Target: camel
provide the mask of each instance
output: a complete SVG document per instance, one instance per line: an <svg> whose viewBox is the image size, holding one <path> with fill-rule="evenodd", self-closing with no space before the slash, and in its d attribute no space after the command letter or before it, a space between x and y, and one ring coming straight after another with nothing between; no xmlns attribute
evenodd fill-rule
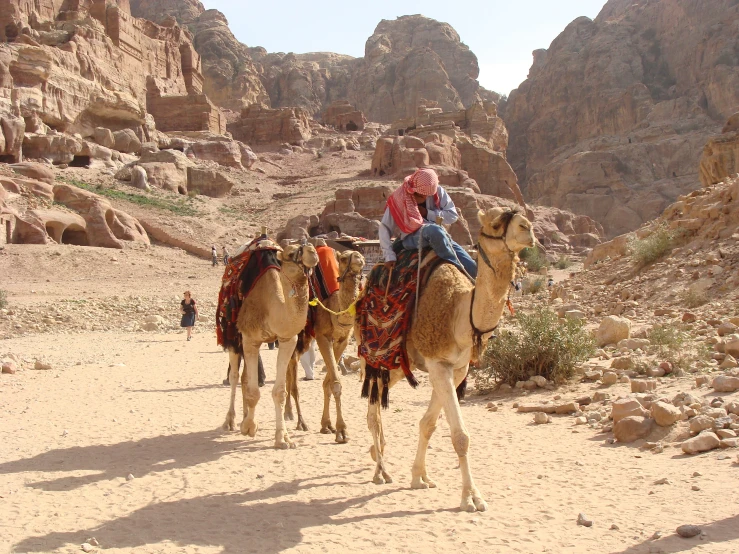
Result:
<svg viewBox="0 0 739 554"><path fill-rule="evenodd" d="M468 459L469 433L465 427L455 389L460 386L466 377L471 359L476 359L497 326L507 302L510 284L514 275L518 251L534 245L535 241L531 223L516 210L493 208L477 214L482 227L478 244L478 276L474 286L454 265L444 264L437 268L420 294L418 311L407 337L406 347L412 367L427 372L433 389L428 409L419 424L420 431L417 451L412 470L411 487L415 489L435 488L436 484L429 478L426 467L426 452L440 413L443 408L450 428L453 447L458 455L462 478L462 492L461 509L465 511L485 511L488 506L473 480ZM373 481L377 484L393 482L386 468L384 456L385 439L382 424L380 403L369 403L367 420L373 439L371 454L376 464ZM405 376L400 368L390 372L389 388ZM380 382L380 395L384 387ZM363 373L366 364L362 359Z"/></svg>
<svg viewBox="0 0 739 554"><path fill-rule="evenodd" d="M279 350L277 358L275 383L272 392L275 407L276 421L275 447L283 449L296 447L287 432L283 415L286 397L286 375L288 363L296 345L298 333L304 328L307 315L309 295L308 274L319 262L315 248L311 245L288 245L277 255L282 264L281 270L270 269L261 276L243 302L238 315L237 326L242 338L245 367L241 377L244 415L240 428L242 434L254 437L257 431L256 408L260 395L258 384L258 357L261 344L279 339ZM235 430L235 399L241 353L229 349L229 379L231 387L230 407L223 426L224 430Z"/></svg>
<svg viewBox="0 0 739 554"><path fill-rule="evenodd" d="M337 364L346 347L354 325L354 316L349 314L334 315L319 306L316 313L316 319L314 327L317 343L326 365L327 372L323 383L324 401L321 429L322 434L336 433L336 443L346 443L349 439L341 408L341 398L342 386ZM339 267L339 290L334 293L323 303L325 307L334 312L341 313L355 302L360 292L360 282L365 262L364 257L357 251L347 251L342 253L336 253ZM297 430L307 430L300 408L297 381L297 366L299 357L307 350L310 344L310 338L301 333L298 344L289 363L287 377L289 395L294 397L298 419ZM330 412L330 398L333 393L336 405L336 428L332 426ZM291 396L287 396L286 419L292 419Z"/></svg>

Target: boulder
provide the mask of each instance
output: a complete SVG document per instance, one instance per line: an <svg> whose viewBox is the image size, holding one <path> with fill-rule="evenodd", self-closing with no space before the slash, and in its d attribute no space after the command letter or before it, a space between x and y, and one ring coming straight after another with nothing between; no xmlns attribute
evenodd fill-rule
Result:
<svg viewBox="0 0 739 554"><path fill-rule="evenodd" d="M722 375L715 378L714 379L711 385L716 392L726 392L730 393L739 390L739 377L728 376L726 375Z"/></svg>
<svg viewBox="0 0 739 554"><path fill-rule="evenodd" d="M658 426L668 427L679 421L682 417L682 412L676 407L670 404L663 402L654 402L651 407L651 414Z"/></svg>
<svg viewBox="0 0 739 554"><path fill-rule="evenodd" d="M334 231L354 237L363 237L369 239L377 239L379 235L379 221L371 220L364 217L358 213L334 213L323 216L320 223L323 232L328 233Z"/></svg>
<svg viewBox="0 0 739 554"><path fill-rule="evenodd" d="M111 149L115 149L116 144L115 139L113 132L109 129L101 127L99 127L94 130L92 139L98 144L107 148Z"/></svg>
<svg viewBox="0 0 739 554"><path fill-rule="evenodd" d="M145 168L138 165L136 165L130 168L130 177L131 185L136 188L143 190L149 189L147 174ZM118 178L118 174L116 174L116 178Z"/></svg>
<svg viewBox="0 0 739 554"><path fill-rule="evenodd" d="M631 321L627 318L615 316L606 316L601 322L596 334L596 339L600 347L610 344L617 344L619 341L630 338L631 328Z"/></svg>
<svg viewBox="0 0 739 554"><path fill-rule="evenodd" d="M709 431L705 431L694 437L683 442L681 447L684 453L689 454L694 454L708 451L719 448L721 441L715 433Z"/></svg>
<svg viewBox="0 0 739 554"><path fill-rule="evenodd" d="M18 117L8 114L4 114L0 119L0 136L2 136L2 148L0 148L0 155L9 158L5 161L14 162L21 162L23 157L22 150L25 128L25 121L22 117Z"/></svg>
<svg viewBox="0 0 739 554"><path fill-rule="evenodd" d="M148 180L150 186L183 194L187 194L188 190L187 175L187 171L172 163L166 163L154 162L152 163L141 163L140 166L145 170Z"/></svg>
<svg viewBox="0 0 739 554"><path fill-rule="evenodd" d="M188 191L215 198L220 198L229 195L235 183L226 175L222 172L216 170L204 169L190 167L187 172L188 178Z"/></svg>
<svg viewBox="0 0 739 554"><path fill-rule="evenodd" d="M196 159L213 161L221 165L241 169L242 167L242 148L238 142L230 140L212 140L208 141L195 142L191 144L189 150Z"/></svg>
<svg viewBox="0 0 739 554"><path fill-rule="evenodd" d="M714 420L710 417L705 415L700 415L693 418L689 420L689 426L691 434L697 434L705 430L713 428L714 424Z"/></svg>
<svg viewBox="0 0 739 554"><path fill-rule="evenodd" d="M53 185L55 181L55 176L53 168L50 166L45 164L30 162L24 162L22 163L16 163L9 166L14 172L32 179L44 182Z"/></svg>
<svg viewBox="0 0 739 554"><path fill-rule="evenodd" d="M617 423L624 418L634 416L643 417L647 417L649 414L637 400L633 398L624 398L616 400L612 403L612 411L611 416L614 422Z"/></svg>
<svg viewBox="0 0 739 554"><path fill-rule="evenodd" d="M136 154L140 153L142 144L134 131L130 129L122 129L124 130L117 131L113 133L114 141L114 149L120 152L130 154Z"/></svg>
<svg viewBox="0 0 739 554"><path fill-rule="evenodd" d="M615 423L613 429L616 440L622 443L630 443L643 438L647 437L653 428L654 420L648 417L634 416L628 416Z"/></svg>

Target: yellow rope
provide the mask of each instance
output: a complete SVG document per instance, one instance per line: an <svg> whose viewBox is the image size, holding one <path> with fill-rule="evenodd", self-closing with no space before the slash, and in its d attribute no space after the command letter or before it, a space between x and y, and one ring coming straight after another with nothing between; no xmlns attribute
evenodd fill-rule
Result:
<svg viewBox="0 0 739 554"><path fill-rule="evenodd" d="M321 303L321 301L315 298L309 302L309 305L314 307L319 306L332 315L337 316L343 315L348 313L352 316L356 316L356 301L351 304L348 308L340 312L336 312L331 310Z"/></svg>

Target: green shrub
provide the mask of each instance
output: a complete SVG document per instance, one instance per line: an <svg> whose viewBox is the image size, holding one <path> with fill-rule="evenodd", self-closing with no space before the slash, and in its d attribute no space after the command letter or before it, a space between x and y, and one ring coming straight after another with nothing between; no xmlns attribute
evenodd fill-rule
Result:
<svg viewBox="0 0 739 554"><path fill-rule="evenodd" d="M519 313L516 319L517 326L500 332L497 338L490 341L481 362L481 368L473 371L477 387L482 390L491 389L498 383L506 383L511 385L535 375L540 375L559 384L573 377L578 364L587 360L595 351L595 342L592 334L585 329L583 321L566 319L562 321L552 312L544 308L540 308L530 313Z"/></svg>
<svg viewBox="0 0 739 554"><path fill-rule="evenodd" d="M544 288L545 284L545 279L542 277L538 277L535 279L528 281L528 285L526 291L530 294L536 294Z"/></svg>
<svg viewBox="0 0 739 554"><path fill-rule="evenodd" d="M4 290L0 289L0 309L2 309L6 308L8 304L7 297L7 292Z"/></svg>
<svg viewBox="0 0 739 554"><path fill-rule="evenodd" d="M652 327L647 333L647 337L650 341L653 351L657 354L661 361L666 361L671 363L674 368L679 368L685 370L689 369L696 361L708 357L705 345L699 344L697 345L689 343L687 334L680 327L675 324L660 324Z"/></svg>
<svg viewBox="0 0 739 554"><path fill-rule="evenodd" d="M526 262L528 270L533 272L537 272L544 268L549 266L549 263L544 254L536 245L535 247L523 249L519 254L519 259Z"/></svg>
<svg viewBox="0 0 739 554"><path fill-rule="evenodd" d="M657 261L669 253L672 249L677 235L675 231L671 230L664 224L657 227L653 233L643 239L632 239L628 244L632 259L637 265L642 266L648 265Z"/></svg>
<svg viewBox="0 0 739 554"><path fill-rule="evenodd" d="M564 255L562 255L554 264L557 269L564 270L568 268L572 265L572 263L569 257Z"/></svg>

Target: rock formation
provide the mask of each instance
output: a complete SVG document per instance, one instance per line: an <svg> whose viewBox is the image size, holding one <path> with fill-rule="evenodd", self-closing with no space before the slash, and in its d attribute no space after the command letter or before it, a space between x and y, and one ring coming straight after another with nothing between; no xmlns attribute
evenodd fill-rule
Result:
<svg viewBox="0 0 739 554"><path fill-rule="evenodd" d="M79 0L34 2L7 0L0 11L0 39L7 42L0 47L0 118L3 130L2 160L18 162L23 154L17 140L26 132L22 145L33 158L43 158L56 163L73 163L78 156L80 164L87 164L88 158L111 162L117 159L109 150L138 153L141 143L158 140L157 122L168 130L225 132L225 120L219 110L203 94L203 78L200 72L200 59L191 42L189 33L170 20L162 26L130 16L128 0Z"/></svg>
<svg viewBox="0 0 739 554"><path fill-rule="evenodd" d="M235 139L254 145L287 143L296 144L301 143L311 137L310 120L308 112L301 108L291 108L269 109L257 104L253 104L242 111L240 119L228 125L228 129Z"/></svg>
<svg viewBox="0 0 739 554"><path fill-rule="evenodd" d="M739 111L732 116L724 127L722 135L711 138L704 148L700 164L700 177L702 185L707 186L721 182L739 172Z"/></svg>
<svg viewBox="0 0 739 554"><path fill-rule="evenodd" d="M680 194L690 192L696 180L696 166L704 144L739 106L739 59L736 28L739 17L739 6L734 0L653 2L645 0L610 0L595 20L582 17L572 22L547 50L536 50L528 79L512 92L502 112L510 133L509 160L521 180L524 193L531 201L570 209L601 221L609 237L633 229L657 215Z"/></svg>
<svg viewBox="0 0 739 554"><path fill-rule="evenodd" d="M367 122L366 118L362 112L357 110L346 100L333 102L327 109L323 117L324 124L332 126L337 130L342 132L353 131L363 131Z"/></svg>
<svg viewBox="0 0 739 554"><path fill-rule="evenodd" d="M20 244L45 244L54 243L122 249L125 242L135 242L149 244L149 237L137 219L122 211L113 208L108 200L95 194L66 183L51 184L23 177L0 176L0 201L4 197L14 195L21 197L38 199L41 206L28 209L13 210L14 220L12 242Z"/></svg>

